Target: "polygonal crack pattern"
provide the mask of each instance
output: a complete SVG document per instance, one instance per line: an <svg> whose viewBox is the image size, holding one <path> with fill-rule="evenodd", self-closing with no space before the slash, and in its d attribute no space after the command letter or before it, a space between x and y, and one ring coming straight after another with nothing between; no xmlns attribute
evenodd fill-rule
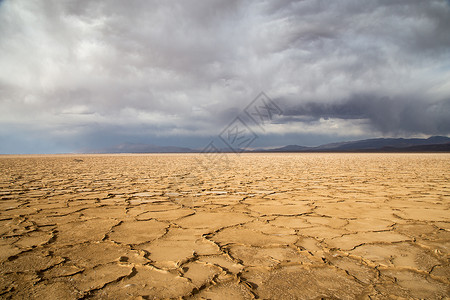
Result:
<svg viewBox="0 0 450 300"><path fill-rule="evenodd" d="M253 154L229 155L229 168L215 170L213 164L208 171L199 167L197 154L159 154L155 155L106 155L0 156L0 297L13 299L154 298L280 299L291 298L449 298L450 201L450 154Z"/></svg>

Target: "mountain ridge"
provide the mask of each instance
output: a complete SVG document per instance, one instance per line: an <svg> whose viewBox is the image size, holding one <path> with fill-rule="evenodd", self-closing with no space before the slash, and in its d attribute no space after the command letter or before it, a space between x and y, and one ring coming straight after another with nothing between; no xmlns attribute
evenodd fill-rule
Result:
<svg viewBox="0 0 450 300"><path fill-rule="evenodd" d="M238 149L238 152L331 152L450 152L450 138L445 136L432 136L428 138L377 138L351 141L347 141L325 144L313 147L297 145L288 145L281 147L265 149L258 149L252 150ZM186 147L168 146L160 146L148 144L134 143L123 143L117 145L95 150L87 151L84 153L199 153L204 152L200 149L194 149ZM234 152L230 149L220 149L219 152Z"/></svg>
<svg viewBox="0 0 450 300"><path fill-rule="evenodd" d="M258 150L258 152L324 152L328 151L332 152L359 151L389 151L389 149L395 152L402 149L406 151L417 149L415 147L422 146L419 148L425 151L429 148L441 149L446 147L436 147L432 145L449 145L450 149L450 138L443 136L432 136L426 139L416 138L404 139L406 138L379 138L350 141L325 144L314 147L306 147L295 145L286 146L277 148L262 150ZM295 151L294 147L304 147ZM288 149L285 147L292 147L293 149Z"/></svg>

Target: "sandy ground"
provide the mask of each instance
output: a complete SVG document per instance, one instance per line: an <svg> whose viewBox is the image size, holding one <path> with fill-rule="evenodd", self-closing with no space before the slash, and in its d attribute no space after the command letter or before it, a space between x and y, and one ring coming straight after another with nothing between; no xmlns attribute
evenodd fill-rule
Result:
<svg viewBox="0 0 450 300"><path fill-rule="evenodd" d="M20 299L133 298L173 298L252 299L339 298L343 299L400 297L411 298L450 298L450 266L449 262L450 232L450 154L249 154L205 157L197 154L163 154L159 155L98 155L0 156L0 297Z"/></svg>

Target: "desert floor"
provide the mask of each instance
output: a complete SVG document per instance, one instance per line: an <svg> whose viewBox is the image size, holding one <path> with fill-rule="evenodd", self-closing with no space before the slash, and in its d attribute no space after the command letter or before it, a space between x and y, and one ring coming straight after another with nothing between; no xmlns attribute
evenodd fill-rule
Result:
<svg viewBox="0 0 450 300"><path fill-rule="evenodd" d="M412 298L450 298L450 269L449 258L450 236L450 154L225 154L154 154L150 155L64 155L42 156L0 156L0 297L20 299L133 298L210 298L215 299L288 298L385 298L390 296Z"/></svg>

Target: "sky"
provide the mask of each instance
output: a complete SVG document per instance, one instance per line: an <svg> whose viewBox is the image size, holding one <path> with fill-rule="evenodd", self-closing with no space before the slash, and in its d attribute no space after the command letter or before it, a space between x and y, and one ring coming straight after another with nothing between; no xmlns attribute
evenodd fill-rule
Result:
<svg viewBox="0 0 450 300"><path fill-rule="evenodd" d="M0 153L61 153L85 151L125 143L139 143L203 148L212 140L219 147L226 146L219 136L235 125L255 135L249 148L277 146L292 144L311 146L338 141L380 137L424 137L450 134L450 0L342 0L330 1L312 0L290 1L181 0L177 1L117 0L0 0ZM245 112L252 106L260 107L263 102L277 108L264 123L249 117ZM257 98L262 91L268 97Z"/></svg>

